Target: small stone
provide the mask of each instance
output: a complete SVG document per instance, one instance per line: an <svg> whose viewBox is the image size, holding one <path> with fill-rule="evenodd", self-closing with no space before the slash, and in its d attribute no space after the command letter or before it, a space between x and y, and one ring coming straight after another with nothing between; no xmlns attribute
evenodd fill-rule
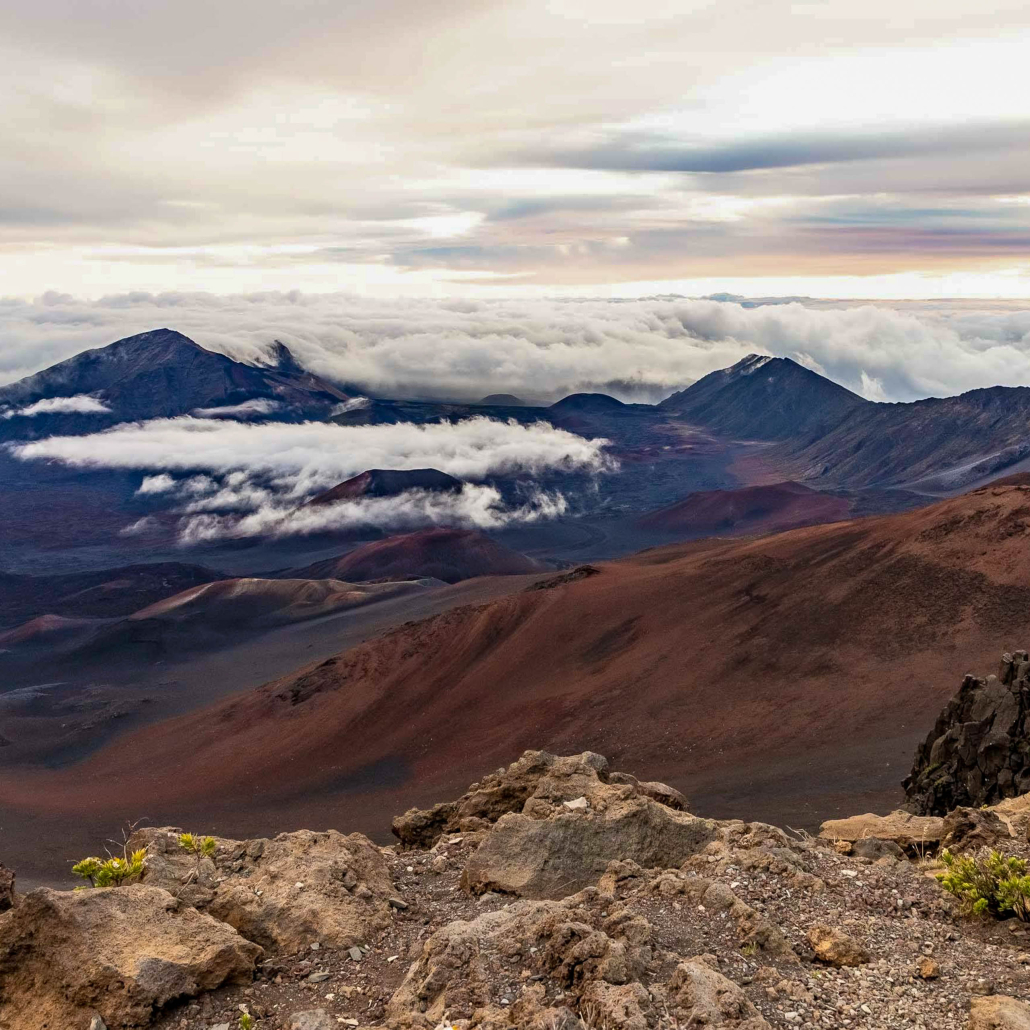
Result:
<svg viewBox="0 0 1030 1030"><path fill-rule="evenodd" d="M89 1030L107 1030L106 1022L99 1016L94 1016L91 1020ZM228 1030L227 1024L225 1029Z"/></svg>
<svg viewBox="0 0 1030 1030"><path fill-rule="evenodd" d="M835 967L857 966L870 962L870 956L867 950L847 934L838 929L822 925L813 925L808 932L808 940L816 956L819 960Z"/></svg>
<svg viewBox="0 0 1030 1030"><path fill-rule="evenodd" d="M924 955L918 960L916 968L918 976L925 980L931 980L939 978L941 974L941 968L938 962L931 957Z"/></svg>
<svg viewBox="0 0 1030 1030"><path fill-rule="evenodd" d="M307 976L306 981L312 983L318 983L323 982L329 979L331 975L329 971L318 971Z"/></svg>
<svg viewBox="0 0 1030 1030"><path fill-rule="evenodd" d="M401 899L396 897L390 897L388 900L388 905L393 908L400 911L407 910L409 907L408 903Z"/></svg>
<svg viewBox="0 0 1030 1030"><path fill-rule="evenodd" d="M364 956L361 948L355 946L348 949L348 954L351 959L356 962L360 962Z"/></svg>
<svg viewBox="0 0 1030 1030"><path fill-rule="evenodd" d="M324 1009L314 1009L297 1012L291 1016L287 1025L288 1030L335 1030L335 1023Z"/></svg>
<svg viewBox="0 0 1030 1030"><path fill-rule="evenodd" d="M585 810L589 808L589 802L585 796L582 796L573 800L564 802L563 807L570 811Z"/></svg>

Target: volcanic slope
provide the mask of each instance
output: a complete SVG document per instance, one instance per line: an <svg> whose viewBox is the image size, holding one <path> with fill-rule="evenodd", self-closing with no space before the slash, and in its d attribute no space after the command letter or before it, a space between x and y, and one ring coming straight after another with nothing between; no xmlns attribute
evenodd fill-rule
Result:
<svg viewBox="0 0 1030 1030"><path fill-rule="evenodd" d="M407 491L418 490L433 492L456 492L462 489L462 481L436 469L425 468L409 470L393 470L375 469L367 470L317 495L307 502L308 506L323 506L345 501L371 497L388 497L397 496Z"/></svg>
<svg viewBox="0 0 1030 1030"><path fill-rule="evenodd" d="M277 343L273 353L274 365L262 366L250 365L204 348L175 330L157 329L83 352L31 376L0 389L0 407L9 409L1 427L7 436L43 436L53 432L70 433L90 432L122 421L182 415L200 409L215 409L260 399L268 402L269 414L277 418L326 417L335 405L353 394L302 369L285 346ZM38 401L83 395L91 395L104 406L95 413L17 415Z"/></svg>
<svg viewBox="0 0 1030 1030"><path fill-rule="evenodd" d="M848 516L850 504L846 498L817 491L794 482L785 482L732 490L701 491L690 495L680 502L647 514L639 520L641 526L671 533L681 533L693 536L741 534L765 534L802 526L842 520Z"/></svg>
<svg viewBox="0 0 1030 1030"><path fill-rule="evenodd" d="M493 540L477 530L438 527L387 538L367 544L337 558L323 560L287 574L297 578L338 578L352 582L412 578L433 578L452 583L479 576L524 575L544 570L546 566Z"/></svg>
<svg viewBox="0 0 1030 1030"><path fill-rule="evenodd" d="M541 739L554 751L606 750L688 792L698 813L778 817L792 825L811 826L838 813L895 805L915 747L954 688L955 667L982 667L1029 635L1030 479L982 490L904 514L799 529L759 540L709 540L652 550L585 576L556 575L553 589L535 589L410 624L229 701L124 736L72 769L46 774L11 773L0 787L0 801L71 817L89 795L93 818L103 805L121 814L184 815L241 827L304 817L387 832L382 814L402 796L431 799L477 769L500 764Z"/></svg>

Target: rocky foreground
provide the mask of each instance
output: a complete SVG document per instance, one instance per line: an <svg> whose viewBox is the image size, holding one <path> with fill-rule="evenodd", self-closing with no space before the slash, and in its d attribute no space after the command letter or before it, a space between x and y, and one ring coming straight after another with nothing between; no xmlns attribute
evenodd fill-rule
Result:
<svg viewBox="0 0 1030 1030"><path fill-rule="evenodd" d="M185 851L174 828L138 830L126 844L147 854L141 882L69 892L41 889L17 896L11 874L0 873L0 1029L7 1030L114 1030L149 1026L171 1030L236 1030L252 1021L261 1030L333 1030L350 1027L564 1030L667 1030L697 1026L758 1030L781 1027L1030 1029L1030 928L1020 920L973 919L937 883L933 858L943 844L957 853L989 844L1026 857L1030 797L1012 797L991 808L964 808L939 816L905 812L833 821L816 837L755 823L693 817L677 790L611 771L604 757L590 753L568 757L529 752L473 786L460 799L396 818L397 845L382 849L360 834L300 831L265 840L214 840L209 856Z"/></svg>

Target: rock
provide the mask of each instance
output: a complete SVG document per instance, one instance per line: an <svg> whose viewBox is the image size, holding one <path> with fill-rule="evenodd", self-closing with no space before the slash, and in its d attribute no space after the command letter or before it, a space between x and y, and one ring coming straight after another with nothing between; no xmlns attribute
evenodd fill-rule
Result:
<svg viewBox="0 0 1030 1030"><path fill-rule="evenodd" d="M738 986L696 957L679 964L669 982L667 993L670 1005L684 1015L688 1026L732 1027L741 1030L768 1030L768 1024Z"/></svg>
<svg viewBox="0 0 1030 1030"><path fill-rule="evenodd" d="M996 848L1013 838L1008 826L997 814L989 809L980 809L958 808L944 816L942 846L954 852L975 851L985 847Z"/></svg>
<svg viewBox="0 0 1030 1030"><path fill-rule="evenodd" d="M532 898L560 898L598 880L612 860L629 860L645 867L675 867L700 850L717 835L717 824L663 806L642 795L604 797L595 792L595 802L586 811L559 811L548 819L535 819L515 812L502 817L467 863L462 875L462 886L476 894L490 890ZM612 793L633 789L625 786L608 788Z"/></svg>
<svg viewBox="0 0 1030 1030"><path fill-rule="evenodd" d="M591 888L562 901L520 901L496 911L481 914L473 920L451 922L430 936L388 1005L387 1018L401 1025L417 1016L425 1021L417 1025L435 1026L446 1012L450 1022L471 1018L475 1011L500 1006L505 988L490 971L493 955L504 961L515 960L531 974L554 982L556 988L575 999L594 981L619 986L639 980L652 958L651 927L642 917L631 915L611 898ZM614 997L594 995L595 1004L616 1004ZM558 1020L561 1010L551 1013Z"/></svg>
<svg viewBox="0 0 1030 1030"><path fill-rule="evenodd" d="M1030 1030L1030 1005L1011 997L1002 995L973 997L971 1004L968 1030Z"/></svg>
<svg viewBox="0 0 1030 1030"><path fill-rule="evenodd" d="M599 798L617 789L622 797L648 797L667 808L682 809L687 805L680 793L662 784L643 784L627 774L609 774L608 762L603 756L590 752L568 757L558 757L543 751L527 751L513 764L485 777L458 800L439 804L428 810L412 809L393 821L393 831L404 847L429 848L445 833L488 829L507 813L521 813L545 819L555 807L584 798L590 808L595 808Z"/></svg>
<svg viewBox="0 0 1030 1030"><path fill-rule="evenodd" d="M348 954L352 961L359 962L363 960L363 951L358 947L355 946L348 949Z"/></svg>
<svg viewBox="0 0 1030 1030"><path fill-rule="evenodd" d="M153 1014L171 1001L190 997L227 983L249 983L262 948L242 938L234 929L181 903L163 889L137 884L115 888L63 892L40 888L25 895L17 906L0 916L0 1025L7 1030L64 1030L69 1027L86 1027L95 1015L111 1030L147 1025Z"/></svg>
<svg viewBox="0 0 1030 1030"><path fill-rule="evenodd" d="M98 1016L94 1016L91 1020L89 1027L89 1030L108 1030L108 1029L102 1018Z"/></svg>
<svg viewBox="0 0 1030 1030"><path fill-rule="evenodd" d="M916 971L918 976L922 979L927 980L931 980L939 978L941 974L941 969L939 964L936 960L929 956L924 956L920 957L916 964Z"/></svg>
<svg viewBox="0 0 1030 1030"><path fill-rule="evenodd" d="M241 841L218 838L215 856L202 862L198 879L196 859L178 846L178 829L149 827L134 834L128 846L149 848L145 881L182 894L183 900L238 929L242 935L273 951L296 952L307 948L315 939L327 947L344 948L365 940L390 923L388 899L396 895L387 864L380 850L361 834L344 835L334 830L319 833L304 831L282 834L271 840Z"/></svg>
<svg viewBox="0 0 1030 1030"><path fill-rule="evenodd" d="M885 841L892 841L910 855L936 850L944 834L943 818L919 816L899 810L884 816L875 815L871 813L824 822L820 829L819 837L830 841L843 840L853 844L864 838L874 838Z"/></svg>
<svg viewBox="0 0 1030 1030"><path fill-rule="evenodd" d="M291 1015L287 1024L288 1030L336 1030L336 1023L324 1009L312 1009L297 1012Z"/></svg>
<svg viewBox="0 0 1030 1030"><path fill-rule="evenodd" d="M863 837L852 843L850 855L875 861L885 858L905 859L905 851L894 841L871 837Z"/></svg>
<svg viewBox="0 0 1030 1030"><path fill-rule="evenodd" d="M15 873L4 866L0 863L0 913L13 907L15 895L14 896Z"/></svg>
<svg viewBox="0 0 1030 1030"><path fill-rule="evenodd" d="M638 982L618 986L599 981L593 981L587 985L580 998L580 1012L587 1026L592 1028L617 1027L621 1030L648 1030L653 1024L649 1017L653 1016L654 1007L647 990Z"/></svg>
<svg viewBox="0 0 1030 1030"><path fill-rule="evenodd" d="M1030 755L1023 745L1030 721L1030 660L1025 650L1003 655L998 675L981 679L967 674L957 694L948 702L926 740L918 747L911 773L904 783L909 808L918 813L943 815L960 806L975 809L1030 791Z"/></svg>
<svg viewBox="0 0 1030 1030"><path fill-rule="evenodd" d="M842 930L819 924L810 927L807 934L808 940L818 960L836 967L851 967L866 964L871 960L867 950Z"/></svg>

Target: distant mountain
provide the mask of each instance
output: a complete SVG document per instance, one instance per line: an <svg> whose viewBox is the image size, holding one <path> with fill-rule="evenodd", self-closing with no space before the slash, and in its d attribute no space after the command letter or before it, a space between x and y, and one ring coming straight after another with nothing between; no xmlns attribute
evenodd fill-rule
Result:
<svg viewBox="0 0 1030 1030"><path fill-rule="evenodd" d="M851 411L869 406L869 402L841 386L790 359L751 354L729 368L710 373L686 389L670 396L659 407L720 433L751 439L774 440L811 436L837 424Z"/></svg>
<svg viewBox="0 0 1030 1030"><path fill-rule="evenodd" d="M567 396L551 405L548 410L555 413L564 414L578 413L585 414L608 414L621 411L627 407L624 403L609 395L597 393L579 393Z"/></svg>
<svg viewBox="0 0 1030 1030"><path fill-rule="evenodd" d="M523 406L527 403L520 398L514 395L505 393L498 393L489 395L481 399L477 404L485 406Z"/></svg>
<svg viewBox="0 0 1030 1030"><path fill-rule="evenodd" d="M222 407L235 407L262 399L261 415L287 421L327 416L333 407L353 394L302 369L286 346L277 342L273 351L274 365L257 367L205 349L175 330L157 329L84 352L15 383L0 388L0 434L7 438L90 432L119 422L188 414L201 409L209 416Z"/></svg>
<svg viewBox="0 0 1030 1030"><path fill-rule="evenodd" d="M44 614L65 617L111 617L126 616L143 607L182 590L224 578L222 574L199 565L167 562L150 564L139 564L87 572L40 576L0 573L0 626L14 626Z"/></svg>
<svg viewBox="0 0 1030 1030"><path fill-rule="evenodd" d="M434 528L388 538L364 545L338 558L324 560L286 574L292 577L309 579L326 578L342 579L352 583L391 579L434 578L450 583L484 575L519 575L542 571L546 566L500 544L478 531L452 528Z"/></svg>
<svg viewBox="0 0 1030 1030"><path fill-rule="evenodd" d="M411 470L390 470L374 469L363 472L314 497L308 502L308 506L322 506L346 500L353 500L364 497L385 497L396 496L410 490L419 490L437 492L455 492L462 488L462 481L435 469L428 468Z"/></svg>
<svg viewBox="0 0 1030 1030"><path fill-rule="evenodd" d="M642 526L664 532L693 536L751 534L766 534L803 526L836 521L847 518L851 505L846 498L833 494L816 491L794 481L729 490L701 491L690 495L683 500L643 516L638 522Z"/></svg>
<svg viewBox="0 0 1030 1030"><path fill-rule="evenodd" d="M920 483L925 489L945 491L965 488L1030 457L1030 387L999 387L970 391L957 397L929 399L903 404L866 404L855 408L819 439L800 441L783 448L777 459L790 474L804 478L820 478L857 487Z"/></svg>

